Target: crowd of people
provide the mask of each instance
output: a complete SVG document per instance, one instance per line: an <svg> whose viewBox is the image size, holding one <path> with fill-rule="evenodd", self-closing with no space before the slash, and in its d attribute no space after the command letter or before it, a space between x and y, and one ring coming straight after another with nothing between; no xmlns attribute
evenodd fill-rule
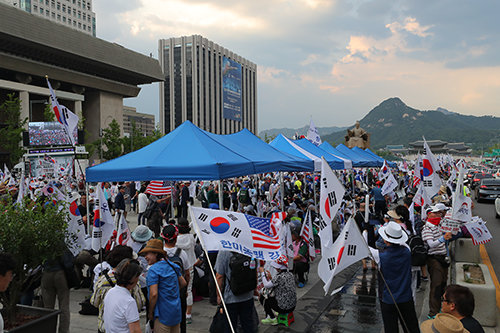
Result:
<svg viewBox="0 0 500 333"><path fill-rule="evenodd" d="M127 245L107 244L103 255L91 250L84 250L73 261L83 286L90 287L93 292L89 302L98 315L98 332L140 332L139 313L145 310L148 326L156 332L185 332L194 319L191 311L196 297L204 296L223 313L227 311L230 321L222 321L223 331L230 332L230 327L240 327L243 332L254 332L259 323L253 301L258 298L267 316L259 322L266 325L277 325L276 314L292 313L297 304L297 289L307 285L311 260L308 245L300 234L306 213L311 215L314 226L316 252L321 251L317 234L320 215L317 208L319 177L313 174L286 173L281 186L279 174L268 174L216 182L176 182L166 196L147 194L147 182L102 183L104 195L114 214L126 214L131 210L137 213L137 225ZM441 232L438 226L451 206L452 188L442 187L430 206L424 207L413 199L418 189L410 172L397 172L398 187L396 191L382 195L383 181L373 168L351 172L338 170L337 176L346 189L344 200L334 220L333 233L336 238L348 217L353 217L372 251L372 259L363 260L363 270L378 269L379 298L385 332L397 332L399 324L405 332L441 332L438 327L458 326L457 332L484 332L473 316L475 298L466 287L448 284L449 242L466 235L463 231L456 235ZM205 253L191 228L188 218L188 207L191 203L208 208L229 210L261 217L271 217L274 212L287 212L283 222L289 224L293 241L293 257L280 256L277 260L265 262L227 251ZM58 332L67 332L69 328L69 306L65 295L69 290L68 285L56 279L63 279L61 263L43 263L42 295L45 306L53 308L56 294L63 310ZM88 232L91 225L96 190L91 185L88 195L77 184L68 190L80 196L79 209ZM419 324L415 309L415 296L423 283L429 283L429 321ZM9 277L8 255L2 254L0 261L0 291ZM442 172L443 180L449 176Z"/></svg>

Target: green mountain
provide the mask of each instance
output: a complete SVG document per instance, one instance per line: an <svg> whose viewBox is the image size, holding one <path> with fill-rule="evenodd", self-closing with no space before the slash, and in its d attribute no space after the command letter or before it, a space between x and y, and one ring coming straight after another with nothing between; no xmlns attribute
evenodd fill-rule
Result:
<svg viewBox="0 0 500 333"><path fill-rule="evenodd" d="M297 132L299 135L303 135L307 136L308 128L309 130L309 124L297 129L291 128L275 128L266 130L262 130L259 134L259 137L263 139L267 136L269 138L275 138L278 134L282 134L287 137L292 138ZM345 131L348 127L342 127L333 126L329 127L317 127L318 133L319 131L320 136L328 135L334 132Z"/></svg>
<svg viewBox="0 0 500 333"><path fill-rule="evenodd" d="M471 145L473 149L487 148L500 141L500 118L491 116L467 116L452 112L442 108L432 111L421 111L408 106L398 98L391 98L384 101L369 112L360 122L361 127L370 133L371 148L376 149L383 148L387 145L403 145L408 146L409 142L421 140L423 135L426 140L440 140L450 142L464 142ZM335 144L344 143L345 129L322 137L322 140Z"/></svg>

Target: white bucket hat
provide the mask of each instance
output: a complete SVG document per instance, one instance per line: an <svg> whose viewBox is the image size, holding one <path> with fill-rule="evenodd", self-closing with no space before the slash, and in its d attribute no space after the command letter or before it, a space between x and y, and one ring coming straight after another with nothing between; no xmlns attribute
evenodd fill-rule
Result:
<svg viewBox="0 0 500 333"><path fill-rule="evenodd" d="M408 236L407 234L398 223L391 221L390 221L379 229L379 233L382 238L386 241L393 244L400 244L398 245L404 244L408 240Z"/></svg>

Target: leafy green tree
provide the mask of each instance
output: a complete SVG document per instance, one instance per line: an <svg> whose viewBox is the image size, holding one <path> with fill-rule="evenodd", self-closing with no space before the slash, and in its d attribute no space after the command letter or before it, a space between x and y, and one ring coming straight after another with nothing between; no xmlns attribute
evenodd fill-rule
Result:
<svg viewBox="0 0 500 333"><path fill-rule="evenodd" d="M103 130L102 145L101 144L101 139L96 140L93 144L97 149L98 154L104 158L104 159L109 160L116 158L122 155L122 145L123 141L120 135L120 127L117 121L113 119L109 126Z"/></svg>
<svg viewBox="0 0 500 333"><path fill-rule="evenodd" d="M15 322L16 306L19 302L22 292L31 286L31 284L39 278L41 272L35 273L34 277L30 278L29 272L34 270L47 260L53 259L62 254L65 248L65 240L68 235L70 240L75 238L67 234L67 210L59 208L51 204L44 204L48 201L43 196L38 198L38 203L32 202L26 196L23 207L12 203L11 197L5 197L0 200L0 241L2 252L10 253L15 258L17 265L14 270L15 276L6 293L0 293L0 301L3 305L6 317L11 323Z"/></svg>
<svg viewBox="0 0 500 333"><path fill-rule="evenodd" d="M13 93L7 95L7 99L0 105L0 151L7 152L9 155L9 168L16 164L17 164L24 153L24 150L21 145L23 128L27 121L27 118L21 120L21 108L20 99Z"/></svg>
<svg viewBox="0 0 500 333"><path fill-rule="evenodd" d="M45 121L50 122L56 121L55 115L53 110L50 104L46 104L44 109L43 116Z"/></svg>

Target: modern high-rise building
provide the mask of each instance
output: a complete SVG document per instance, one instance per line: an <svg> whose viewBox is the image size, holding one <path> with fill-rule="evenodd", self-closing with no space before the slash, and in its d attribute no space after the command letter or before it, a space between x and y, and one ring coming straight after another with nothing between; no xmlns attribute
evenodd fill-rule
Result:
<svg viewBox="0 0 500 333"><path fill-rule="evenodd" d="M142 113L137 112L135 107L123 106L123 131L125 135L130 135L132 132L133 123L135 123L136 130L138 130L142 135L147 136L152 135L155 129L155 116L150 114Z"/></svg>
<svg viewBox="0 0 500 333"><path fill-rule="evenodd" d="M245 128L257 134L257 66L248 60L211 41L198 35L159 40L159 61L164 74L164 82L160 82L160 107L159 118L161 130L166 135L187 120L191 121L200 128L216 134L230 134Z"/></svg>
<svg viewBox="0 0 500 333"><path fill-rule="evenodd" d="M18 8L25 11L33 14L86 33L96 37L96 23L95 14L92 10L92 0L0 0L2 2Z"/></svg>

